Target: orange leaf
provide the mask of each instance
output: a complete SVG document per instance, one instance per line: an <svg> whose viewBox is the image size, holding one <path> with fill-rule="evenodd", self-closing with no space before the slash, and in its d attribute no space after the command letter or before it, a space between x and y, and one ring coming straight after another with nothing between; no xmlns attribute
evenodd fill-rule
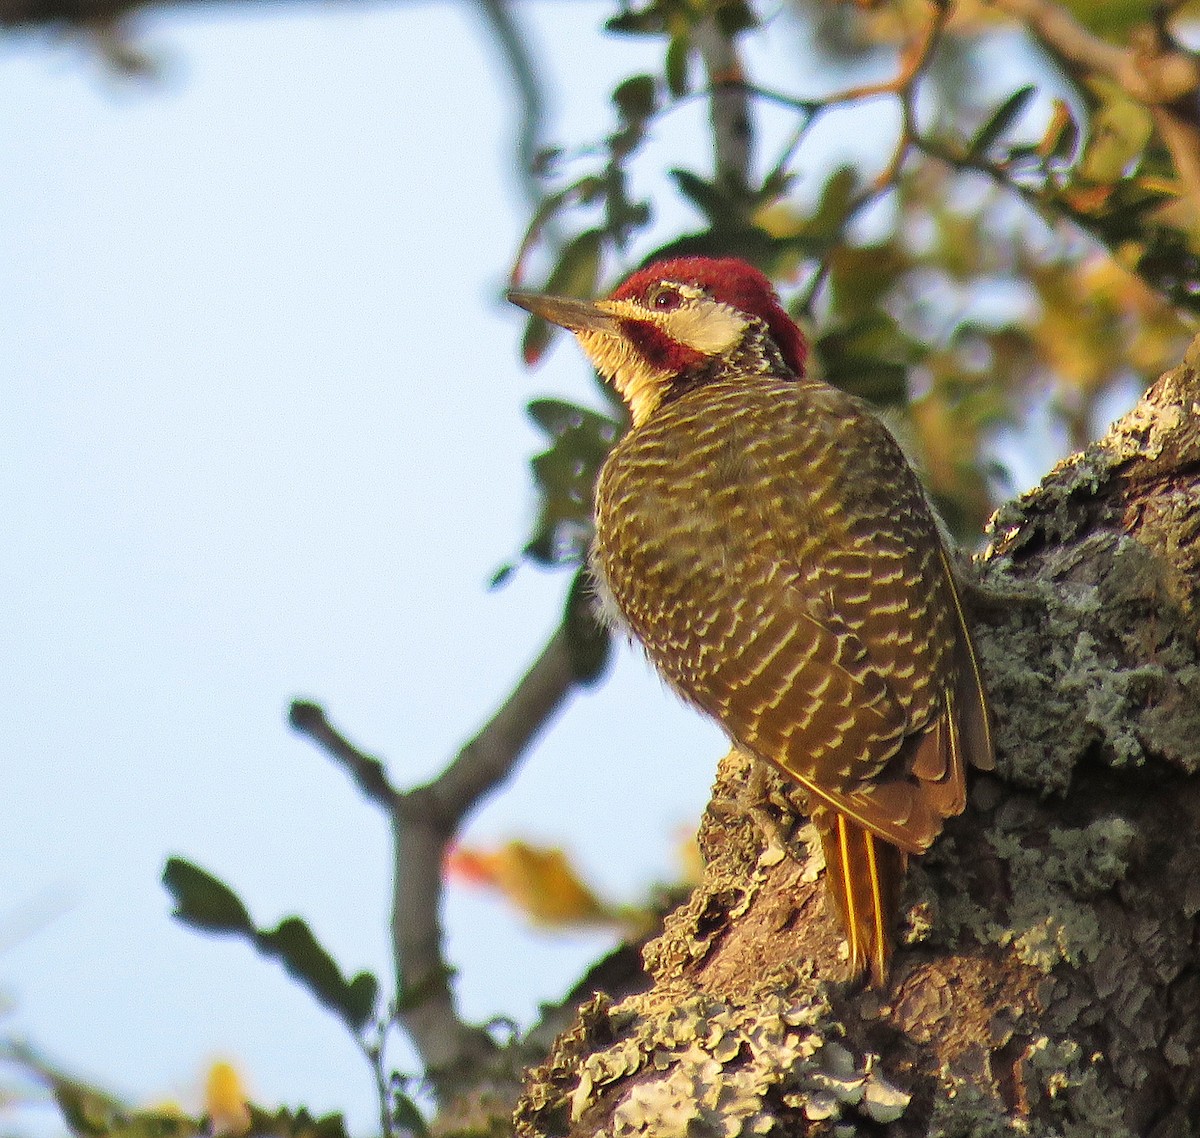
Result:
<svg viewBox="0 0 1200 1138"><path fill-rule="evenodd" d="M539 847L516 839L497 850L487 851L462 847L456 848L447 859L447 876L494 889L536 924L552 927L613 922L616 918L614 912L583 881L573 867L564 851L556 847Z"/></svg>

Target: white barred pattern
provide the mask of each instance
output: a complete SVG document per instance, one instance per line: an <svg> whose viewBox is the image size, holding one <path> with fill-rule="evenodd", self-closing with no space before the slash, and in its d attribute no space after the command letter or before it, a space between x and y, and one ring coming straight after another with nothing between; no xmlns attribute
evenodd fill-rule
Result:
<svg viewBox="0 0 1200 1138"><path fill-rule="evenodd" d="M940 830L944 816L962 809L962 756L949 754L960 735L977 748L977 765L991 765L984 704L938 529L921 487L890 433L856 400L820 382L773 374L768 350L764 372L747 376L737 367L662 403L614 449L602 473L597 500L597 566L617 607L658 668L679 693L720 721L737 744L782 768L823 800L905 850L921 853Z"/></svg>

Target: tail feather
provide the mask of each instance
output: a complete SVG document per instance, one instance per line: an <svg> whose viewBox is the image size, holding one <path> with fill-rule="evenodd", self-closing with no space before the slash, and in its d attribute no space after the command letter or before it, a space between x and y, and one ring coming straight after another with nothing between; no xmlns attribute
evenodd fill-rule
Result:
<svg viewBox="0 0 1200 1138"><path fill-rule="evenodd" d="M856 978L869 968L873 986L885 986L892 949L892 931L907 859L903 851L860 826L841 813L825 809L814 819L821 834L825 857L827 887L838 907L849 946L852 978Z"/></svg>

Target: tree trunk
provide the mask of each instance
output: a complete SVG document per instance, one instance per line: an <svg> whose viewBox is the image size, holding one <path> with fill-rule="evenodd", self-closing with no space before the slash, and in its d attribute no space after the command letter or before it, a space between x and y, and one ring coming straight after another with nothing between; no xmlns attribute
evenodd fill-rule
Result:
<svg viewBox="0 0 1200 1138"><path fill-rule="evenodd" d="M972 606L999 746L996 774L973 779L968 810L911 869L890 989L883 993L844 983L845 947L825 899L818 843L779 779L752 811L740 802L752 778L748 762L735 752L722 761L700 838L707 863L704 881L643 954L652 985L618 1002L595 994L528 1080L516 1116L521 1138L557 1135L885 1135L902 1138L1024 1134L1070 1138L1200 1138L1200 752L1200 338L1180 367L1164 376L1100 442L1059 465L1037 489L997 512L978 568L981 588Z"/></svg>

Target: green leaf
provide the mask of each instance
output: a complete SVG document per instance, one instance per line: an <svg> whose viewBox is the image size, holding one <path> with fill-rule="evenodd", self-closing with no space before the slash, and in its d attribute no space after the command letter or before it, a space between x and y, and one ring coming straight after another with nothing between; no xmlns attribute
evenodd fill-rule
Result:
<svg viewBox="0 0 1200 1138"><path fill-rule="evenodd" d="M673 97L682 98L689 92L688 67L691 50L691 41L687 30L681 30L670 37L666 52L664 71L668 89Z"/></svg>
<svg viewBox="0 0 1200 1138"><path fill-rule="evenodd" d="M591 229L579 234L565 245L545 287L545 292L584 299L594 296L599 269L603 238L601 230ZM522 354L527 364L532 365L540 359L551 339L552 330L545 320L531 316L527 323L522 345Z"/></svg>
<svg viewBox="0 0 1200 1138"><path fill-rule="evenodd" d="M715 228L722 223L727 224L737 212L734 205L726 194L713 183L706 181L690 171L674 167L669 172L682 194L700 210Z"/></svg>
<svg viewBox="0 0 1200 1138"><path fill-rule="evenodd" d="M427 1123L411 1097L399 1090L395 1090L393 1094L392 1115L393 1123L399 1130L406 1131L417 1138L427 1138L430 1132Z"/></svg>
<svg viewBox="0 0 1200 1138"><path fill-rule="evenodd" d="M794 261L795 254L816 251L821 245L806 233L792 236L773 236L758 226L742 225L727 225L685 235L659 248L646 259L647 263L653 260L690 256L737 257L757 266L770 277L782 267Z"/></svg>
<svg viewBox="0 0 1200 1138"><path fill-rule="evenodd" d="M731 39L735 36L758 26L759 22L752 8L741 0L726 0L716 6L715 13L717 25L725 36Z"/></svg>
<svg viewBox="0 0 1200 1138"><path fill-rule="evenodd" d="M365 971L355 975L348 985L345 1003L347 1021L359 1031L369 1022L375 1011L379 996L379 982L373 974Z"/></svg>
<svg viewBox="0 0 1200 1138"><path fill-rule="evenodd" d="M51 1078L51 1089L55 1100L71 1133L82 1138L101 1138L123 1124L127 1118L123 1104L106 1093L79 1082L61 1077Z"/></svg>
<svg viewBox="0 0 1200 1138"><path fill-rule="evenodd" d="M627 9L608 19L605 24L605 31L619 34L648 36L662 34L665 24L663 12L655 3L638 11Z"/></svg>
<svg viewBox="0 0 1200 1138"><path fill-rule="evenodd" d="M163 884L172 895L176 907L174 916L183 922L207 931L231 933L254 936L256 931L247 909L233 890L219 879L182 858L172 857L167 862L162 876Z"/></svg>
<svg viewBox="0 0 1200 1138"><path fill-rule="evenodd" d="M1036 92L1035 85L1026 85L1017 89L995 110L991 116L978 131L967 147L967 157L971 159L983 158L990 148L1012 125L1022 113Z"/></svg>
<svg viewBox="0 0 1200 1138"><path fill-rule="evenodd" d="M814 349L821 360L825 381L879 406L896 405L906 401L908 367L916 354L916 348L892 318L882 313L873 313L824 334L815 341Z"/></svg>
<svg viewBox="0 0 1200 1138"><path fill-rule="evenodd" d="M597 412L563 401L543 399L531 402L528 407L529 415L551 439L551 445L531 461L540 500L539 518L525 550L526 555L538 563L555 566L582 562L591 539L594 484L603 460L622 431L618 423Z"/></svg>
<svg viewBox="0 0 1200 1138"><path fill-rule="evenodd" d="M107 1091L67 1076L25 1049L17 1049L11 1058L48 1085L70 1132L78 1138L181 1138L204 1133L200 1120L190 1117L175 1109L132 1110Z"/></svg>
<svg viewBox="0 0 1200 1138"><path fill-rule="evenodd" d="M817 207L810 218L807 230L810 239L823 242L833 242L840 238L858 183L857 175L852 167L842 166L835 170L824 184Z"/></svg>
<svg viewBox="0 0 1200 1138"><path fill-rule="evenodd" d="M573 675L578 683L584 686L590 685L602 676L611 656L611 632L598 613L596 596L589 570L584 566L576 575L569 590L565 607L564 622Z"/></svg>
<svg viewBox="0 0 1200 1138"><path fill-rule="evenodd" d="M517 566L512 562L506 562L497 567L489 581L488 588L491 590L499 589L506 585L516 571Z"/></svg>
<svg viewBox="0 0 1200 1138"><path fill-rule="evenodd" d="M230 888L214 876L183 859L169 858L163 874L164 884L176 901L176 918L206 931L237 934L249 940L261 954L275 958L323 1004L335 1012L356 1032L361 1031L373 1014L378 999L379 983L371 973L361 972L348 984L335 962L302 919L294 916L286 918L273 930L261 930L255 926L245 906Z"/></svg>
<svg viewBox="0 0 1200 1138"><path fill-rule="evenodd" d="M273 931L259 930L254 940L262 954L277 958L289 973L303 984L324 1005L338 1014L356 1032L363 1028L373 1012L378 992L378 982L368 973L358 974L353 986L347 982L331 956L320 944L305 921L295 916L284 919Z"/></svg>
<svg viewBox="0 0 1200 1138"><path fill-rule="evenodd" d="M630 77L625 80L614 90L612 98L622 119L627 122L640 124L653 115L657 109L657 90L655 80L651 76L643 74Z"/></svg>
<svg viewBox="0 0 1200 1138"><path fill-rule="evenodd" d="M250 1122L249 1135L255 1138L348 1138L343 1116L338 1112L315 1118L303 1107L293 1111L286 1107L270 1112L248 1103Z"/></svg>

